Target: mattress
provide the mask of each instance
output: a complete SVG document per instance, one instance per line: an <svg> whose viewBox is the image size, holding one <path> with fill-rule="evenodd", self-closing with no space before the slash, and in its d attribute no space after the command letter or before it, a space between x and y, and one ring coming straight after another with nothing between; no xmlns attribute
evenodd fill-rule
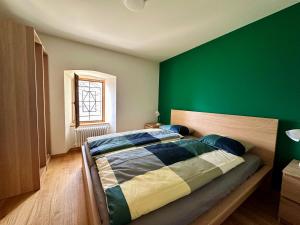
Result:
<svg viewBox="0 0 300 225"><path fill-rule="evenodd" d="M161 208L139 218L131 222L132 225L151 225L155 224L164 225L182 225L189 224L206 211L210 209L214 205L242 183L260 167L261 161L258 156L248 153L247 153L242 157L245 159L244 163L218 178L201 188L195 191L189 195L184 197ZM109 220L104 193L95 166L91 164L91 173L93 185L95 193L96 201L103 225L109 225Z"/></svg>

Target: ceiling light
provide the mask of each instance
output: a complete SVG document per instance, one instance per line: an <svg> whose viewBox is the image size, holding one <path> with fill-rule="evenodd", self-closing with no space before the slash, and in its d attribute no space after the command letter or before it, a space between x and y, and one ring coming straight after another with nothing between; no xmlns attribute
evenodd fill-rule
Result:
<svg viewBox="0 0 300 225"><path fill-rule="evenodd" d="M146 0L123 0L124 5L130 10L135 12L140 11L144 8Z"/></svg>

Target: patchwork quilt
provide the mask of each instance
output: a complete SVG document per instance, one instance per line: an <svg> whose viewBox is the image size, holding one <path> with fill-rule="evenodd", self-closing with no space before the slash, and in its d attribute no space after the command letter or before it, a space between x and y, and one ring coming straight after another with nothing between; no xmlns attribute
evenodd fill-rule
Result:
<svg viewBox="0 0 300 225"><path fill-rule="evenodd" d="M98 154L102 154L117 150L133 147L141 146L154 143L162 142L162 141L178 139L182 138L183 136L179 134L168 130L156 129L142 129L144 130L139 130L123 132L110 134L96 137L88 138L88 142L90 150L91 155L94 156Z"/></svg>
<svg viewBox="0 0 300 225"><path fill-rule="evenodd" d="M183 140L172 140L168 142L158 143L136 147L114 150L105 154L95 155L94 158L99 172L99 176L106 196L107 204L111 225L121 225L126 224L135 219L189 194L219 176L227 172L238 165L244 162L243 158L220 149L216 149L201 142L197 139Z"/></svg>

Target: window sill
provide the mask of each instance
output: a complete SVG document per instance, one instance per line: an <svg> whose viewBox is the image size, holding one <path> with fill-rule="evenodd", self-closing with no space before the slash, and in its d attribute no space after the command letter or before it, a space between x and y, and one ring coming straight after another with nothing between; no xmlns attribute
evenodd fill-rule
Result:
<svg viewBox="0 0 300 225"><path fill-rule="evenodd" d="M91 123L84 123L79 125L79 127L92 126L96 125L109 124L108 122L95 122ZM73 123L69 126L71 127L75 127L75 124Z"/></svg>

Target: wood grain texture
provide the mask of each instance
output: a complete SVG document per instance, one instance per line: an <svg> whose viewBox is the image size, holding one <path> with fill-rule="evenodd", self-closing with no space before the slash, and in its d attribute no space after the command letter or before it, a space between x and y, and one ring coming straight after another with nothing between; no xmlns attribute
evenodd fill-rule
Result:
<svg viewBox="0 0 300 225"><path fill-rule="evenodd" d="M231 216L221 225L279 225L279 221L277 217L279 197L280 193L276 192L269 191L264 191L259 188L255 193L253 193Z"/></svg>
<svg viewBox="0 0 300 225"><path fill-rule="evenodd" d="M38 123L39 146L39 148L40 168L46 165L47 158L46 153L46 130L45 123L46 125L45 114L45 103L44 82L44 73L43 52L43 48L41 44L37 43L35 43L35 55L36 77L36 85L37 101Z"/></svg>
<svg viewBox="0 0 300 225"><path fill-rule="evenodd" d="M43 49L43 52L47 52L46 51L43 44L36 31L34 29L34 42L41 45Z"/></svg>
<svg viewBox="0 0 300 225"><path fill-rule="evenodd" d="M37 192L24 195L13 198L0 202L0 224L3 225L87 225L88 223L87 218L81 167L81 154L78 152L73 152L63 157L51 159L44 177L42 181L41 189Z"/></svg>
<svg viewBox="0 0 300 225"><path fill-rule="evenodd" d="M41 190L35 193L27 194L4 201L0 201L0 224L3 225L52 225L88 225L87 213L84 194L83 179L81 172L81 165L82 161L80 152L74 151L62 157L52 159L49 164L48 168L42 180L42 185ZM278 197L270 192L265 192L257 191L222 224L225 225L278 225L277 219Z"/></svg>
<svg viewBox="0 0 300 225"><path fill-rule="evenodd" d="M284 223L295 225L296 225L300 224L300 174L299 161L297 160L293 160L285 167L283 171L282 186L280 204L280 209L279 213L280 221Z"/></svg>
<svg viewBox="0 0 300 225"><path fill-rule="evenodd" d="M284 174L295 177L295 178L299 178L300 180L300 170L299 163L300 161L298 160L293 160L288 164L289 165L284 168L283 173Z"/></svg>
<svg viewBox="0 0 300 225"><path fill-rule="evenodd" d="M93 187L92 180L88 163L87 158L85 151L85 147L83 144L82 149L82 163L83 179L85 192L85 196L87 205L88 219L90 225L100 225L101 223L101 219L100 215L98 211L98 206L97 208L94 192Z"/></svg>
<svg viewBox="0 0 300 225"><path fill-rule="evenodd" d="M218 134L245 141L254 145L255 147L252 152L260 156L268 166L273 166L273 164L277 134L278 120L274 119L254 117L231 115L197 112L178 110L171 110L171 124L178 124L187 126L195 130L194 136L201 136L209 134Z"/></svg>
<svg viewBox="0 0 300 225"><path fill-rule="evenodd" d="M285 198L286 197L281 197L280 202L280 211L279 209L280 220L285 221L283 222L288 222L288 224L295 225L299 225L300 223L300 204L298 204L290 200Z"/></svg>
<svg viewBox="0 0 300 225"><path fill-rule="evenodd" d="M83 77L80 77L76 74L74 74L75 86L74 85L75 89L75 111L79 111L74 113L76 114L75 117L79 119L75 123L75 127L78 127L77 124L79 124L79 126L85 125L86 126L96 124L100 124L105 122L105 80L95 79ZM79 116L80 118L79 107L79 84L78 82L80 81L84 81L101 83L102 85L102 90L101 88L102 94L101 104L102 118L101 120L87 121L80 121ZM78 117L77 115L78 113Z"/></svg>
<svg viewBox="0 0 300 225"><path fill-rule="evenodd" d="M207 113L178 110L171 110L171 124L177 124L184 125L195 130L195 136L201 136L209 134L219 134L241 140L243 140L256 146L253 152L258 155L264 160L265 166L262 168L239 187L221 201L214 207L197 219L192 225L219 225L229 217L258 187L263 180L272 169L275 152L275 148L277 135L278 120L272 119L253 117Z"/></svg>
<svg viewBox="0 0 300 225"><path fill-rule="evenodd" d="M79 77L78 75L74 73L74 80L75 94L74 92L75 96L75 128L79 127L80 123L79 116L79 89L78 91L79 83Z"/></svg>
<svg viewBox="0 0 300 225"><path fill-rule="evenodd" d="M50 105L49 90L49 67L48 56L46 52L43 52L43 60L44 78L44 101L45 123L46 141L46 153L47 155L51 155L51 142L50 123L50 110L49 103Z"/></svg>
<svg viewBox="0 0 300 225"><path fill-rule="evenodd" d="M217 205L201 216L191 225L217 225L221 224L251 195L258 187L266 176L271 170L271 167L266 165L262 168L245 182L226 197L223 200L219 201Z"/></svg>
<svg viewBox="0 0 300 225"><path fill-rule="evenodd" d="M1 144L0 157L0 199L39 189L40 186L39 173L38 142L36 110L35 75L34 52L34 31L32 28L17 24L10 21L0 21L0 60L1 64L0 69L0 103L1 107L0 114L0 140Z"/></svg>
<svg viewBox="0 0 300 225"><path fill-rule="evenodd" d="M282 188L281 192L282 196L283 196L299 204L300 204L300 179L295 177L285 174L283 175L282 184Z"/></svg>
<svg viewBox="0 0 300 225"><path fill-rule="evenodd" d="M196 137L198 136L215 133L225 135L243 140L253 144L257 146L255 153L259 155L266 163L259 171L252 176L244 183L221 201L217 205L197 219L192 225L220 225L255 191L263 180L269 174L272 169L277 133L278 120L272 119L249 117L229 115L216 114L176 110L172 110L171 117L171 123L185 125L194 129ZM98 213L90 174L86 157L85 146L82 146L83 162L83 170L85 174L84 179L89 214L90 225L99 225L101 220L99 213Z"/></svg>

